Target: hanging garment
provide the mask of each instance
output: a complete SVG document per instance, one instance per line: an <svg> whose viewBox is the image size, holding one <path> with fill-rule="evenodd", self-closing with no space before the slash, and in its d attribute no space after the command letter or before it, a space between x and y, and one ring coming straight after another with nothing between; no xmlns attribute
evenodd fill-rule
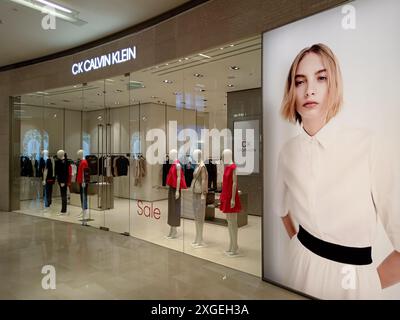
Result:
<svg viewBox="0 0 400 320"><path fill-rule="evenodd" d="M67 185L70 186L71 186L72 182L72 167L73 161L71 161L67 160L68 170L68 174Z"/></svg>
<svg viewBox="0 0 400 320"><path fill-rule="evenodd" d="M175 160L173 164L171 166L167 177L166 184L171 187L176 189L177 187L177 180L178 176L177 171L177 165L180 164L179 160ZM184 175L184 173L181 165L180 167L180 189L187 189L187 188Z"/></svg>
<svg viewBox="0 0 400 320"><path fill-rule="evenodd" d="M217 166L210 161L212 160L209 160L209 162L206 166L208 173L208 188L211 189L215 190L217 187Z"/></svg>
<svg viewBox="0 0 400 320"><path fill-rule="evenodd" d="M122 156L120 157L118 157L116 161L116 165L118 173L118 176L126 176L128 175L129 161L126 157Z"/></svg>
<svg viewBox="0 0 400 320"><path fill-rule="evenodd" d="M76 182L77 174L77 165L74 163L70 165L71 169L71 183L72 183Z"/></svg>
<svg viewBox="0 0 400 320"><path fill-rule="evenodd" d="M38 177L43 178L43 175L46 164L46 162L42 156L39 161L38 169L39 175Z"/></svg>
<svg viewBox="0 0 400 320"><path fill-rule="evenodd" d="M103 156L98 158L98 166L99 170L98 168L99 174L101 176L105 176L106 169L105 166L105 157Z"/></svg>
<svg viewBox="0 0 400 320"><path fill-rule="evenodd" d="M193 178L194 168L194 164L193 166L190 162L184 166L185 181L187 186L190 186L192 182Z"/></svg>
<svg viewBox="0 0 400 320"><path fill-rule="evenodd" d="M222 184L224 172L224 165L222 161L218 161L216 164L217 168L217 190L221 190L222 188Z"/></svg>
<svg viewBox="0 0 400 320"><path fill-rule="evenodd" d="M140 158L134 160L133 163L133 167L134 185L136 186L140 185L143 181L143 179L146 175L146 170L147 172L146 165L146 161L144 157L140 157Z"/></svg>
<svg viewBox="0 0 400 320"><path fill-rule="evenodd" d="M165 162L162 167L162 186L166 186L166 181L168 173L170 169L171 165L169 162L169 160L165 161Z"/></svg>
<svg viewBox="0 0 400 320"><path fill-rule="evenodd" d="M106 159L105 165L106 167L106 177L111 177L113 176L112 171L113 171L112 168L112 160L111 156L108 156Z"/></svg>
<svg viewBox="0 0 400 320"><path fill-rule="evenodd" d="M235 202L235 206L231 209L232 190L233 182L233 175L235 168L236 170L236 166L234 163L226 166L224 172L222 188L222 192L220 198L220 210L225 213L237 213L241 211L241 205L239 196L238 191L238 183L236 186Z"/></svg>
<svg viewBox="0 0 400 320"><path fill-rule="evenodd" d="M33 170L32 173L32 177L36 177L37 175L38 167L37 162L38 161L33 158L31 158L31 165Z"/></svg>
<svg viewBox="0 0 400 320"><path fill-rule="evenodd" d="M114 177L118 177L119 175L117 164L117 161L118 157L116 156L112 156L112 166L113 170L112 168L113 175Z"/></svg>
<svg viewBox="0 0 400 320"><path fill-rule="evenodd" d="M21 176L28 177L32 177L33 175L33 168L31 160L30 161L29 157L23 156L20 158Z"/></svg>
<svg viewBox="0 0 400 320"><path fill-rule="evenodd" d="M147 169L146 164L147 166L146 161L146 160L142 155L140 158L140 168L141 176L143 179L146 175Z"/></svg>
<svg viewBox="0 0 400 320"><path fill-rule="evenodd" d="M98 160L97 156L93 155L89 155L85 157L88 163L89 170L90 175L94 175L92 176L98 175Z"/></svg>

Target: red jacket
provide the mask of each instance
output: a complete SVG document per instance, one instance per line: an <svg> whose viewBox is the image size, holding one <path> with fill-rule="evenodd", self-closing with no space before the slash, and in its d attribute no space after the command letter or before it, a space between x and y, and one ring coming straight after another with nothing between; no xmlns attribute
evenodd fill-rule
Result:
<svg viewBox="0 0 400 320"><path fill-rule="evenodd" d="M167 174L166 184L171 187L176 189L177 185L177 164L179 164L179 160L175 160L173 164L174 165L171 165L168 175ZM187 189L184 173L181 165L180 184L180 189Z"/></svg>
<svg viewBox="0 0 400 320"><path fill-rule="evenodd" d="M86 182L84 178L85 178L84 172L86 171L84 170L88 170L88 164L87 160L83 159L81 160L80 160L78 169L77 170L77 175L76 182L80 184Z"/></svg>

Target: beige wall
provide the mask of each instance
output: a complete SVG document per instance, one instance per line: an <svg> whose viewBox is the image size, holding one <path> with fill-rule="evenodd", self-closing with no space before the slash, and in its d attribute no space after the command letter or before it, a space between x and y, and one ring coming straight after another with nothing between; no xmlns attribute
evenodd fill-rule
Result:
<svg viewBox="0 0 400 320"><path fill-rule="evenodd" d="M304 17L327 9L348 1L342 0L245 0L213 0L164 22L135 34L102 46L77 54L38 64L0 73L0 144L4 146L10 145L9 124L9 107L8 96L26 93L54 88L101 79L139 70L166 61L198 52L247 37L253 36ZM71 72L71 66L75 62L133 45L137 46L137 59L133 61L91 72L87 74L74 77ZM4 183L0 184L0 210L9 210L9 147L0 149L0 180Z"/></svg>

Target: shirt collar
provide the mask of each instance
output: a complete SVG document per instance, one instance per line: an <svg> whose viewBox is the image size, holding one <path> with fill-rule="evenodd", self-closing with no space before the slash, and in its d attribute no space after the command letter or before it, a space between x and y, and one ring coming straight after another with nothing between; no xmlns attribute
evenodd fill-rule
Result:
<svg viewBox="0 0 400 320"><path fill-rule="evenodd" d="M303 124L301 127L301 137L306 141L310 143L317 142L324 148L329 148L329 147L332 143L333 142L336 135L336 127L337 127L335 119L331 119L324 127L320 129L316 135L312 136L311 136L307 133L303 127Z"/></svg>

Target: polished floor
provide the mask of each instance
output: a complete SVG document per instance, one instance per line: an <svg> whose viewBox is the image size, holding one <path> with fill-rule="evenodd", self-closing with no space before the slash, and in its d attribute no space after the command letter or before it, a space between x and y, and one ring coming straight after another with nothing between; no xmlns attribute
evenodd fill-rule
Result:
<svg viewBox="0 0 400 320"><path fill-rule="evenodd" d="M140 211L138 201L114 197L113 209L105 211L89 210L90 216L93 220L88 223L95 228L105 227L112 231L119 233L127 232L134 237L140 239L182 252L260 277L262 273L261 267L262 263L261 242L261 217L248 215L248 224L238 229L238 235L239 255L234 257L227 256L224 252L229 246L229 233L227 227L210 223L206 220L204 226L203 235L206 246L202 248L195 248L191 245L195 238L195 225L193 220L181 218L181 225L178 229L178 237L174 239L165 239L169 232L169 227L167 223L168 201L164 200L149 202L141 202L141 207L156 208L160 211L160 219L146 218ZM52 207L44 210L43 202L39 197L35 200L20 201L20 213L72 223L81 224L78 217L81 211L79 195L71 194L70 203L68 207L68 215L57 216L61 208L61 201L59 197L54 197ZM226 220L226 215L215 208L215 217Z"/></svg>
<svg viewBox="0 0 400 320"><path fill-rule="evenodd" d="M16 213L6 213L0 212L0 299L302 299L302 297L262 281L258 277L144 241L114 233L93 228ZM56 273L56 290L44 290L41 285L44 276L41 272L45 265L54 266Z"/></svg>

